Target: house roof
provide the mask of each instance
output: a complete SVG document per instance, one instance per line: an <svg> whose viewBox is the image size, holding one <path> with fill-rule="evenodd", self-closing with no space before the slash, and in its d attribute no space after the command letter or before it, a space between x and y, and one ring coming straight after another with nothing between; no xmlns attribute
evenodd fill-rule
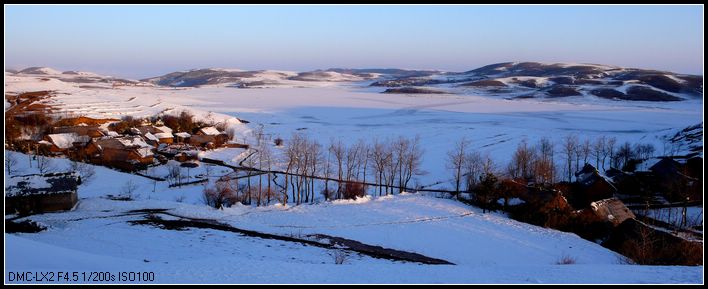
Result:
<svg viewBox="0 0 708 289"><path fill-rule="evenodd" d="M156 133L154 136L158 138L158 139L173 138L173 137L172 133L162 132L164 133Z"/></svg>
<svg viewBox="0 0 708 289"><path fill-rule="evenodd" d="M49 139L53 144L62 149L66 149L72 147L74 142L78 142L85 143L89 141L89 137L85 136L80 136L75 133L62 133L58 134L51 134L47 135Z"/></svg>
<svg viewBox="0 0 708 289"><path fill-rule="evenodd" d="M159 141L159 138L151 133L149 132L148 132L143 135L149 140L155 141Z"/></svg>
<svg viewBox="0 0 708 289"><path fill-rule="evenodd" d="M96 143L99 147L103 148L124 149L134 149L141 157L145 157L153 155L152 150L153 146L146 143L141 137L137 136L123 136L125 137L113 138L105 138L97 140Z"/></svg>
<svg viewBox="0 0 708 289"><path fill-rule="evenodd" d="M99 136L106 135L98 125L93 125L89 126L84 123L79 124L74 126L61 126L53 128L53 132L58 133L76 133L80 135L86 135L91 134Z"/></svg>
<svg viewBox="0 0 708 289"><path fill-rule="evenodd" d="M42 194L55 194L76 192L79 179L78 175L74 172L66 172L67 173L36 174L10 177L6 181L6 188L5 195L9 197Z"/></svg>
<svg viewBox="0 0 708 289"><path fill-rule="evenodd" d="M203 127L205 128L201 128L199 131L205 135L218 135L222 133L217 129L213 127Z"/></svg>
<svg viewBox="0 0 708 289"><path fill-rule="evenodd" d="M593 166L589 164L586 164L581 171L576 173L576 181L584 186L590 186L598 182L604 183L610 187L614 190L616 190L615 186L614 186L609 178L600 174L598 170Z"/></svg>
<svg viewBox="0 0 708 289"><path fill-rule="evenodd" d="M190 134L185 132L177 132L179 133L174 133L175 136L183 138L189 138L190 136Z"/></svg>
<svg viewBox="0 0 708 289"><path fill-rule="evenodd" d="M170 133L170 134L172 133L172 129L168 127L163 125L164 126L159 126L155 127L158 131L159 132L166 133Z"/></svg>
<svg viewBox="0 0 708 289"><path fill-rule="evenodd" d="M635 218L635 215L625 206L623 202L616 198L610 198L601 200L592 202L590 206L593 211L597 215L607 221L611 222L615 224L619 224L626 220L626 219Z"/></svg>

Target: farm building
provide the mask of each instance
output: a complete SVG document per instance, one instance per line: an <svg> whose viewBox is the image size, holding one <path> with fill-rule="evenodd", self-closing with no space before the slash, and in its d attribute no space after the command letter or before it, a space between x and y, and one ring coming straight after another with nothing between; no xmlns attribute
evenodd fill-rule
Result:
<svg viewBox="0 0 708 289"><path fill-rule="evenodd" d="M185 143L186 143L190 140L188 139L192 136L188 133L184 132L177 132L179 133L174 133L174 142Z"/></svg>
<svg viewBox="0 0 708 289"><path fill-rule="evenodd" d="M654 188L659 189L661 193L671 201L684 201L685 197L691 200L703 200L702 177L702 158L698 157L693 157L690 161L679 162L671 158L663 158L648 169L653 173L653 179L655 183Z"/></svg>
<svg viewBox="0 0 708 289"><path fill-rule="evenodd" d="M596 216L605 221L613 224L613 226L616 226L628 219L633 219L637 217L625 206L623 202L616 198L609 198L602 200L592 202L590 206Z"/></svg>
<svg viewBox="0 0 708 289"><path fill-rule="evenodd" d="M141 168L153 163L154 156L152 151L153 147L148 144L140 136L126 136L124 137L99 139L90 143L86 148L86 152L92 162L128 170L133 170Z"/></svg>
<svg viewBox="0 0 708 289"><path fill-rule="evenodd" d="M164 126L156 126L148 125L146 126L142 126L135 128L139 133L137 134L144 136L148 142L154 142L155 144L150 143L153 145L161 143L166 143L168 144L173 142L174 138L172 134L172 130L168 127Z"/></svg>
<svg viewBox="0 0 708 289"><path fill-rule="evenodd" d="M42 144L49 145L49 151L52 153L65 153L69 150L75 147L81 147L85 145L90 141L90 137L86 136L81 136L75 133L60 133L58 134L50 134L46 136Z"/></svg>
<svg viewBox="0 0 708 289"><path fill-rule="evenodd" d="M53 133L57 134L62 133L74 133L80 136L87 136L93 138L97 138L105 136L107 134L97 125L93 125L89 126L84 124L85 125L69 126L62 126L53 128Z"/></svg>
<svg viewBox="0 0 708 289"><path fill-rule="evenodd" d="M213 127L205 127L200 129L197 133L193 134L189 139L189 144L205 147L218 147L223 145L228 139L228 135L224 133Z"/></svg>
<svg viewBox="0 0 708 289"><path fill-rule="evenodd" d="M77 188L81 181L79 176L74 172L68 172L65 173L37 174L11 177L6 181L5 206L5 210L6 214L18 213L23 214L59 211L69 210L73 208L78 201Z"/></svg>
<svg viewBox="0 0 708 289"><path fill-rule="evenodd" d="M584 207L592 202L613 197L617 190L614 185L603 176L599 172L595 167L587 163L583 168L583 169L575 174L576 178L576 183L572 184L574 185L573 194L569 198L575 207Z"/></svg>

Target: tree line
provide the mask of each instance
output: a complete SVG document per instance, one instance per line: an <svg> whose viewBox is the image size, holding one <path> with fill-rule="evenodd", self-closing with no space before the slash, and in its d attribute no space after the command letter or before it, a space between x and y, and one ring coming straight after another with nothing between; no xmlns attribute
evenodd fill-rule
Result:
<svg viewBox="0 0 708 289"><path fill-rule="evenodd" d="M241 187L235 186L234 190L243 192L242 203L264 205L275 199L283 203L314 203L318 193L328 200L360 197L372 192L367 184L374 184L373 194L384 195L399 193L411 187L414 177L426 173L421 166L424 151L418 136L410 138L401 136L382 139L376 138L369 142L362 139L347 145L340 139L331 139L325 144L301 132L294 132L286 143L280 137L273 140L260 125L252 131L255 142L250 155L242 163L243 167L253 168L258 171L246 171L246 183ZM626 169L635 165L638 159L647 159L654 155L655 150L652 144L632 144L628 142L618 145L616 138L602 136L595 139L586 138L582 140L575 135L567 135L558 144L548 138L541 138L537 143L530 143L525 139L521 141L513 152L511 160L507 165L500 168L488 154L473 149L472 141L464 137L454 143L452 149L447 152L446 169L451 172L454 195L459 198L462 193L473 193L479 198L485 198L484 191L494 191L494 185L506 178L539 184L551 184L561 181L572 181L574 173L580 170L584 165L593 163L598 170L606 171L610 168L621 168ZM283 152L274 155L274 148L278 148ZM281 174L273 170L275 167L282 168ZM317 180L324 182L324 186L318 185Z"/></svg>

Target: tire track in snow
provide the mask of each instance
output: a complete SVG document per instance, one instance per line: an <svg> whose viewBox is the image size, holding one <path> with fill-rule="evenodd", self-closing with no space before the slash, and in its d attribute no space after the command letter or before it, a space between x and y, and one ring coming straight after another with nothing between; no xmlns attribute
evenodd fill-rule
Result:
<svg viewBox="0 0 708 289"><path fill-rule="evenodd" d="M422 218L412 220L396 221L389 222L371 223L362 224L340 225L318 226L310 226L288 225L267 225L269 226L279 228L334 228L357 227L371 226L386 225L405 224L410 223L419 223L426 222L437 221L455 218L461 218L475 214L474 212L468 212L463 214L448 216L442 216Z"/></svg>

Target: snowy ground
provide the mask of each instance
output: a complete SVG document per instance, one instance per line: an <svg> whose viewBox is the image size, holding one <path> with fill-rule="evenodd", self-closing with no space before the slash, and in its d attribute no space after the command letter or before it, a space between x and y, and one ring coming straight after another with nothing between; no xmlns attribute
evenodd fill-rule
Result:
<svg viewBox="0 0 708 289"><path fill-rule="evenodd" d="M54 90L59 93L48 101L60 112L98 117L147 116L162 112L175 113L185 109L192 110L198 117L230 122L235 130L237 141L253 142L250 129L262 124L267 134L287 139L295 132L305 133L326 145L331 138L340 138L346 143L353 143L360 139L368 140L391 138L401 135L409 137L420 136L424 154L422 167L427 174L415 177L411 183L429 184L450 179L445 169L445 157L455 141L465 137L472 142L472 147L484 154L488 152L501 170L511 158L510 152L525 138L533 145L544 136L556 141L559 156L561 139L569 134L576 134L581 140L588 139L593 140L599 136L616 137L619 145L625 141L654 144L658 155L666 150L662 137L694 124L702 123L702 99L673 102L614 101L590 96L580 96L555 99L535 99L511 100L468 94L442 94L430 95L380 94L384 88L365 86L370 82L327 82L318 87L287 87L243 89L223 87L179 88L149 87L121 87L114 89L105 83L103 89L91 88L54 79L40 81L41 76L21 75L6 75L6 91L13 92L40 90ZM233 156L220 153L219 158L230 161L239 160L238 151ZM234 117L250 121L250 124L240 124Z"/></svg>
<svg viewBox="0 0 708 289"><path fill-rule="evenodd" d="M33 234L5 234L6 280L10 271L153 271L159 283L703 283L702 267L660 266L636 266L620 264L615 253L574 235L515 222L502 215L486 214L456 202L418 195L406 195L302 206L235 207L220 211L208 208L201 201L201 185L169 189L166 183L98 167L96 177L79 188L80 203L74 211L29 217L49 227L47 231ZM662 145L659 137L702 121L702 100L668 103L622 102L583 97L552 101L500 99L470 95L409 95L379 94L380 88L361 87L361 83L338 83L306 88L287 87L252 89L221 87L188 88L120 87L93 88L56 80L40 81L40 77L5 75L7 93L54 89L58 93L48 101L58 112L95 117L147 116L190 109L201 118L211 117L217 121L228 120L237 131L237 138L251 142L249 129L262 123L267 133L287 139L295 131L304 132L326 144L332 136L349 143L364 139L419 135L425 152L422 166L427 173L416 180L423 184L449 179L444 164L445 153L457 139L465 135L479 151L489 153L501 168L509 159L511 150L525 137L532 143L544 136L557 140L570 133L589 138L604 135L617 137L620 143L626 140L654 143L660 154ZM128 224L141 216L124 214L127 210L164 208L175 214L215 219L237 227L288 235L323 233L448 260L458 265L426 265L388 261L352 254L343 265L335 265L331 250L278 241L257 239L228 232L203 229L173 231ZM223 149L200 154L235 164L244 156L243 149ZM128 180L138 185L131 201L114 201L104 198L109 194L118 195ZM25 174L34 172L26 155L16 154L19 161L16 169ZM576 260L574 265L555 265L564 254ZM65 170L70 163L64 159L56 159L55 167ZM163 167L145 173L152 175L165 174ZM206 173L203 166L189 173L193 176ZM232 117L248 120L251 124L241 124Z"/></svg>
<svg viewBox="0 0 708 289"><path fill-rule="evenodd" d="M647 216L676 226L682 226L683 216L683 207L673 207L667 208L653 209L649 210ZM686 208L686 222L685 226L692 227L702 225L703 221L703 206L692 206Z"/></svg>
<svg viewBox="0 0 708 289"><path fill-rule="evenodd" d="M296 206L273 205L259 208L240 206L217 210L202 205L200 197L201 185L171 189L159 182L154 193L152 180L97 167L95 177L79 189L80 202L73 211L35 215L28 218L49 228L41 233L5 234L5 276L18 271L106 272L141 271L155 272L155 282L164 283L702 283L702 267L662 266L639 266L622 264L617 254L575 235L538 227L508 219L502 214L486 213L454 201L415 194L409 194ZM142 219L144 215L126 214L129 210L166 208L172 214L188 217L211 219L237 227L282 235L302 236L317 233L353 239L369 244L418 253L452 262L457 265L426 265L377 259L351 252L343 264L334 264L334 251L290 242L262 239L210 229L165 230L150 226L131 224L127 221ZM117 201L104 198L108 194L115 193L127 179L139 185L132 201ZM8 152L19 160L16 169L26 173L33 173L26 155ZM65 159L52 159L57 170L67 169L69 162ZM576 264L557 266L556 261L565 256L573 258ZM174 198L184 196L179 202Z"/></svg>

